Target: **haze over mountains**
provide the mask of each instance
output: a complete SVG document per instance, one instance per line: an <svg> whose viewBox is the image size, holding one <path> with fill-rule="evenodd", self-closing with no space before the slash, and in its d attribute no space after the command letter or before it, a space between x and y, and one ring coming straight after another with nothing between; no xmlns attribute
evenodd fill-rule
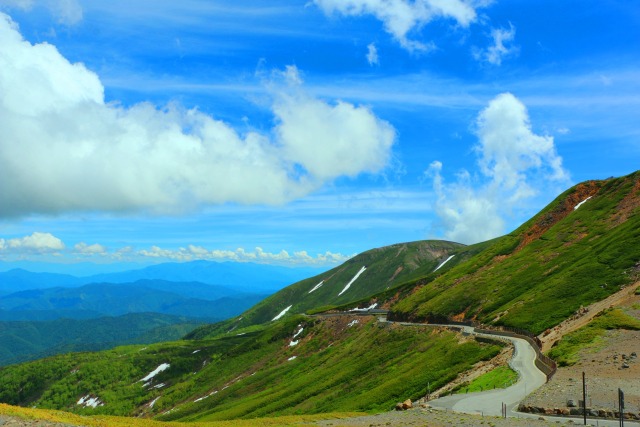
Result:
<svg viewBox="0 0 640 427"><path fill-rule="evenodd" d="M131 343L147 343L178 339L203 322L216 322L239 314L286 284L317 270L310 268L296 269L247 263L241 264L197 261L189 263L167 263L129 271L81 277L57 273L31 272L21 269L14 269L0 273L0 353L0 364L13 363L67 351L96 350Z"/></svg>

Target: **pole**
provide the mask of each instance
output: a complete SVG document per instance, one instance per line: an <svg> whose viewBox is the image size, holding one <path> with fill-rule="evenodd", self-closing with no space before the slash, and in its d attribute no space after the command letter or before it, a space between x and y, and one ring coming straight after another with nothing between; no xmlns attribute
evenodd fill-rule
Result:
<svg viewBox="0 0 640 427"><path fill-rule="evenodd" d="M623 391L619 388L618 390L619 404L619 417L620 427L624 427L624 395Z"/></svg>
<svg viewBox="0 0 640 427"><path fill-rule="evenodd" d="M582 374L583 390L583 409L584 425L587 425L587 417L586 398L586 388L585 373L583 370Z"/></svg>

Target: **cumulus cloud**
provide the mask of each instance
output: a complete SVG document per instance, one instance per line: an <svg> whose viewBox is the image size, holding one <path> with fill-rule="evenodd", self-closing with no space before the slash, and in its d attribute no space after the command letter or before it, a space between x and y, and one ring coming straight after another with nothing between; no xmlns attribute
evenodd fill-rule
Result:
<svg viewBox="0 0 640 427"><path fill-rule="evenodd" d="M409 38L409 34L414 30L419 29L433 20L441 18L454 20L458 25L466 27L477 19L476 8L486 5L487 1L460 0L328 0L314 0L315 4L327 15L338 14L346 16L353 16L372 15L383 23L385 30L390 34L406 49L413 51L427 51L433 49L431 42L426 44Z"/></svg>
<svg viewBox="0 0 640 427"><path fill-rule="evenodd" d="M83 10L78 0L47 0L36 2L33 0L0 0L0 9L7 9L16 8L24 10L30 10L36 5L46 7L52 15L56 18L59 23L67 25L74 25L81 21L83 17Z"/></svg>
<svg viewBox="0 0 640 427"><path fill-rule="evenodd" d="M368 51L366 57L368 62L371 66L379 64L379 60L378 53L377 49L374 43L370 43L367 47Z"/></svg>
<svg viewBox="0 0 640 427"><path fill-rule="evenodd" d="M125 211L148 210L171 213L195 208L200 205L233 202L243 204L281 204L306 195L338 177L380 172L388 165L396 133L390 124L378 118L369 108L339 101L331 103L306 94L297 68L287 67L282 82L271 86L272 110L276 124L272 131L240 133L229 125L197 110L171 105L161 108L146 102L127 107L104 101L104 88L98 76L80 63L72 64L48 43L33 45L24 40L9 16L0 13L0 202L0 217L20 216L32 213L59 213L69 211Z"/></svg>
<svg viewBox="0 0 640 427"><path fill-rule="evenodd" d="M493 44L483 50L477 50L473 53L476 60L483 61L493 65L499 66L504 58L515 55L519 52L519 47L514 44L516 29L511 23L509 29L495 28L491 29L491 36Z"/></svg>
<svg viewBox="0 0 640 427"><path fill-rule="evenodd" d="M0 253L6 253L19 254L23 253L46 254L56 253L65 249L65 245L61 240L49 233L35 232L31 234L31 235L19 238L5 239L0 238Z"/></svg>
<svg viewBox="0 0 640 427"><path fill-rule="evenodd" d="M96 243L89 245L83 242L74 245L74 252L78 254L89 255L106 254L107 250L105 246Z"/></svg>
<svg viewBox="0 0 640 427"><path fill-rule="evenodd" d="M312 257L305 251L299 251L292 254L285 250L275 253L269 252L257 246L253 251L248 251L243 248L232 250L209 249L195 245L189 245L176 249L167 249L157 246L133 252L129 251L128 255L130 259L138 257L172 261L184 262L197 260L251 262L271 264L292 265L333 265L344 262L354 255L347 256L339 253L326 252Z"/></svg>
<svg viewBox="0 0 640 427"><path fill-rule="evenodd" d="M448 239L465 243L473 243L499 236L505 232L505 217L510 215L527 201L539 195L540 189L547 188L554 183L567 183L570 177L562 165L562 159L556 152L553 137L537 135L532 131L528 113L524 104L510 93L503 93L494 98L485 109L480 112L476 121L477 144L475 148L478 158L479 174L473 175L466 171L459 174L454 183L445 183L441 173L443 165L434 161L426 172L433 180L434 189L438 197L435 208Z"/></svg>
<svg viewBox="0 0 640 427"><path fill-rule="evenodd" d="M0 237L0 259L11 260L21 259L26 256L54 256L58 259L66 258L71 261L84 260L94 257L99 257L101 261L108 260L118 262L147 262L151 260L158 262L185 262L198 260L248 262L294 266L326 266L340 264L354 256L331 252L319 253L314 256L303 250L291 253L283 249L279 252L269 252L258 246L252 252L240 247L234 250L209 249L202 246L189 244L178 248L165 248L155 245L145 249L137 249L131 246L126 246L112 251L100 243L88 244L82 241L68 248L61 239L49 233L35 232L28 236L5 239Z"/></svg>

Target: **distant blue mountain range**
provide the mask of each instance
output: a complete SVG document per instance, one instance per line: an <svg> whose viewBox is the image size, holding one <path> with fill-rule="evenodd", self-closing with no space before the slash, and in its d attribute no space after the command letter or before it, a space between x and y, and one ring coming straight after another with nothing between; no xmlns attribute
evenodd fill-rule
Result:
<svg viewBox="0 0 640 427"><path fill-rule="evenodd" d="M12 269L8 271L0 272L0 296L23 290L57 287L77 287L92 283L129 283L141 280L160 280L178 282L200 282L205 284L223 286L238 292L249 293L272 293L295 282L318 274L325 269L320 268L302 267L296 268L250 263L200 261L180 263L164 263L127 271L85 276L79 276L59 273L33 272L20 268Z"/></svg>

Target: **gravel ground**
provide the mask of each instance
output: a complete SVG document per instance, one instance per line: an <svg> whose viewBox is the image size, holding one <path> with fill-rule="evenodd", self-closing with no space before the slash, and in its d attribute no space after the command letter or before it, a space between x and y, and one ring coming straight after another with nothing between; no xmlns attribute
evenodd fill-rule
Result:
<svg viewBox="0 0 640 427"><path fill-rule="evenodd" d="M385 427L389 426L396 427L449 427L453 426L462 427L480 426L497 427L532 427L574 425L572 421L548 421L535 419L517 418L504 419L499 417L495 417L463 414L447 411L420 409L413 409L408 411L398 412L390 412L373 415L340 420L330 420L320 421L315 424L324 427Z"/></svg>
<svg viewBox="0 0 640 427"><path fill-rule="evenodd" d="M589 408L612 409L617 405L618 387L625 392L626 412L640 413L640 357L631 357L634 352L640 356L640 331L611 330L607 332L604 338L592 346L582 349L579 354L579 362L572 366L559 368L553 379L535 392L526 399L525 404L550 408L565 408L569 399L582 400L582 372L585 372L587 388L587 404ZM640 319L640 296L634 296L625 303L622 307L627 313ZM623 367L624 362L629 367Z"/></svg>
<svg viewBox="0 0 640 427"><path fill-rule="evenodd" d="M5 416L0 415L0 426L3 427L72 427L68 424L58 423L40 420L26 420L21 418Z"/></svg>

